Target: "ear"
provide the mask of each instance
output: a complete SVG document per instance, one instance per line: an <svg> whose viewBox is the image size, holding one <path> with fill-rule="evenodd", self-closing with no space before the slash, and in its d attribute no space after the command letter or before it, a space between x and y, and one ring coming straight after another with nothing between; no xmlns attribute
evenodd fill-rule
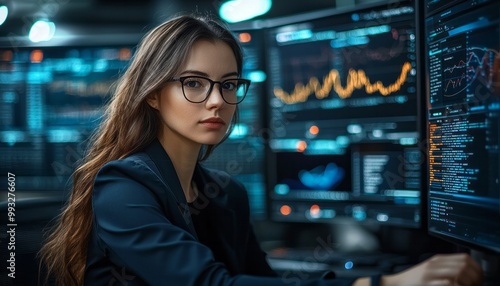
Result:
<svg viewBox="0 0 500 286"><path fill-rule="evenodd" d="M148 105L154 109L158 110L158 108L160 104L159 98L159 94L157 93L155 93L147 97L146 102L147 100Z"/></svg>

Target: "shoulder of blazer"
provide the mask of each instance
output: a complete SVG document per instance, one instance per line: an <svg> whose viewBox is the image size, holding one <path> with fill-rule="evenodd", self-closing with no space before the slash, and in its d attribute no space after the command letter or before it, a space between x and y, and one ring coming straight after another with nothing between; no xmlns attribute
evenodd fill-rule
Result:
<svg viewBox="0 0 500 286"><path fill-rule="evenodd" d="M122 159L109 162L101 168L100 173L117 172L126 177L139 182L144 186L156 197L158 202L161 206L166 216L175 224L187 230L193 234L194 230L189 214L189 210L183 207L174 190L172 190L170 184L162 176L157 166L146 152L138 152ZM99 180L99 176L95 179Z"/></svg>
<svg viewBox="0 0 500 286"><path fill-rule="evenodd" d="M144 176L142 180L146 186L148 184L145 179L150 177L152 175L156 179L156 181L161 183L161 187L157 186L159 185L152 186L151 190L162 198L164 199L165 194L166 194L174 200L176 204L182 203L178 199L174 191L172 190L167 178L164 178L161 173L157 166L151 158L146 152L139 152L131 155L123 159L125 161L131 162L134 164L138 164L143 166L147 168L147 174L143 172L136 175L139 176Z"/></svg>
<svg viewBox="0 0 500 286"><path fill-rule="evenodd" d="M112 175L121 177L136 181L145 187L156 196L159 201L164 204L168 201L176 201L175 196L171 193L170 187L161 175L157 167L147 154L140 152L118 160L111 161L105 164L99 171L96 178L96 182L102 180L102 176Z"/></svg>
<svg viewBox="0 0 500 286"><path fill-rule="evenodd" d="M140 153L135 153L123 159L125 161L129 161L141 164L141 163L148 167L151 171L159 180L163 182L163 180L159 171L157 167L148 155L147 153L143 152L138 152Z"/></svg>

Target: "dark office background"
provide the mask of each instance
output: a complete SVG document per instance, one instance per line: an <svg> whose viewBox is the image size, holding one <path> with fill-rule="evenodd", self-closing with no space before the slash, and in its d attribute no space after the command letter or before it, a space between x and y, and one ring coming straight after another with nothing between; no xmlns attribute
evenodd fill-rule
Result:
<svg viewBox="0 0 500 286"><path fill-rule="evenodd" d="M250 185L249 191L253 212L252 220L258 237L263 247L275 261L278 271L291 267L297 276L313 276L333 266L328 263L352 263L334 266L335 270L342 275L349 276L369 275L379 272L389 273L402 270L438 252L452 252L463 250L459 246L428 234L425 222L412 227L365 223L357 224L351 219L338 219L333 223L309 223L305 221L280 221L269 217L268 186L264 186L265 192L255 192ZM218 0L197 1L192 0L0 0L0 4L7 4L10 8L7 20L0 28L0 48L20 50L31 47L47 47L46 56L58 53L58 46L92 46L133 47L148 30L169 17L181 13L198 13L218 16L218 9L224 1ZM19 203L16 211L17 223L27 226L17 234L25 245L18 245L17 270L22 273L36 273L38 267L33 262L34 256L43 238L44 227L57 215L65 200L65 192L33 191L18 192ZM265 33L257 28L260 23L281 19L285 22L293 22L294 17L301 17L305 14L335 9L346 10L384 2L386 6L397 5L397 1L359 0L273 0L270 12L242 23L229 24L235 31L249 28L256 41L264 40ZM33 22L41 18L48 19L56 24L56 34L52 41L33 44L26 37ZM341 249L352 256L339 256L336 260L317 262L311 251L319 249L331 254ZM263 163L264 157L258 157L258 161L242 167L250 174ZM242 159L228 154L214 153L214 161ZM245 103L261 109L266 103L265 97L259 101L251 98ZM30 285L34 277L25 277L10 285ZM70 159L74 164L78 158L66 149L63 160ZM266 89L255 82L253 93L266 93ZM55 156L61 146L55 146L45 157ZM265 47L259 45L257 57L264 58ZM71 145L70 150L80 151L81 146ZM254 111L259 116L267 116L266 111ZM3 152L11 152L5 144L0 147ZM6 282L3 268L0 283ZM247 176L241 179L252 181L256 178ZM266 65L253 68L267 70ZM6 238L2 227L1 241ZM226 150L241 146L229 145ZM352 262L358 263L360 267L353 267ZM6 216L2 209L2 222ZM255 149L263 146L250 145ZM1 255L5 251L2 243ZM291 265L282 261L292 261ZM256 186L257 191L262 186Z"/></svg>

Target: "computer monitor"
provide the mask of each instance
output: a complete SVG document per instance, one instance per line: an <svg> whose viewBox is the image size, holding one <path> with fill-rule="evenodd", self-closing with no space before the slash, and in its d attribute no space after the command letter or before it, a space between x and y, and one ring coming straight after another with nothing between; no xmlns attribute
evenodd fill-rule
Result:
<svg viewBox="0 0 500 286"><path fill-rule="evenodd" d="M429 135L428 155L429 159L428 194L428 225L429 233L466 247L487 253L500 253L500 62L500 3L496 1L454 1L450 7L448 1L426 1L425 37L426 55L428 129Z"/></svg>
<svg viewBox="0 0 500 286"><path fill-rule="evenodd" d="M119 73L127 64L133 53L133 46L110 46L25 47L10 47L0 48L0 136L1 164L0 169L3 174L12 173L16 175L17 187L20 197L23 191L38 192L63 192L69 189L70 177L76 164L85 152L85 141L100 121L104 105L109 98L112 86Z"/></svg>
<svg viewBox="0 0 500 286"><path fill-rule="evenodd" d="M421 209L422 169L424 165L419 107L422 107L419 81L420 62L415 3L411 1L398 1L356 6L352 9L339 9L287 18L269 29L267 35L268 91L269 157L272 161L269 170L269 212L272 220L296 222L333 222L339 218L347 218L364 223L374 222L384 225L419 228L421 224Z"/></svg>

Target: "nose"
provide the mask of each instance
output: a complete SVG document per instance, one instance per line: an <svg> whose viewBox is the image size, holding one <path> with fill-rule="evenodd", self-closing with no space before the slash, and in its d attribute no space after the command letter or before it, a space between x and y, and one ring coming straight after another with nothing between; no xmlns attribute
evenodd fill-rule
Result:
<svg viewBox="0 0 500 286"><path fill-rule="evenodd" d="M206 107L210 109L216 107L218 108L223 105L225 101L224 100L221 92L220 83L215 83L206 101Z"/></svg>

